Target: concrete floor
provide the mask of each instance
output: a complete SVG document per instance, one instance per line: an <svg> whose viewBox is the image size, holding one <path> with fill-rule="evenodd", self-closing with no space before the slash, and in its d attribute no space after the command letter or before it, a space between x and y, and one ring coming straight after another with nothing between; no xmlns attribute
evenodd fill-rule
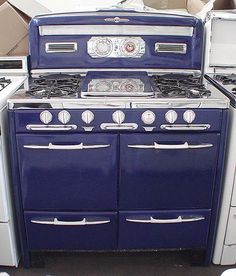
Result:
<svg viewBox="0 0 236 276"><path fill-rule="evenodd" d="M13 268L0 267L0 271L8 272L10 276L81 276L137 276L146 276L144 275L153 276L151 275L160 276L220 276L222 272L233 267L225 267L212 265L208 267L195 267L190 265L189 254L188 252L154 252L150 253L44 253L43 258L45 263L44 267L25 269L20 265L19 269Z"/></svg>

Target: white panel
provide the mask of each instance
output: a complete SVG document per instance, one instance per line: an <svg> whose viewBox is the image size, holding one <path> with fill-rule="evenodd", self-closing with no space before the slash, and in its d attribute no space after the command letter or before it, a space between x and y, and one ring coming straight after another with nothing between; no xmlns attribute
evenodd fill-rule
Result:
<svg viewBox="0 0 236 276"><path fill-rule="evenodd" d="M232 265L236 264L236 245L232 245L234 246L224 246L223 248L223 252L221 262L220 264L223 265ZM236 275L235 273L234 275Z"/></svg>
<svg viewBox="0 0 236 276"><path fill-rule="evenodd" d="M7 200L6 195L5 182L3 168L2 151L2 146L1 135L0 137L0 222L6 222L9 220L7 208Z"/></svg>
<svg viewBox="0 0 236 276"><path fill-rule="evenodd" d="M210 66L236 67L236 38L235 34L236 26L236 20L229 20L217 18L212 20L212 31L210 55Z"/></svg>
<svg viewBox="0 0 236 276"><path fill-rule="evenodd" d="M236 207L231 207L233 208L230 208L229 218L227 228L225 242L226 245L229 245L236 244Z"/></svg>
<svg viewBox="0 0 236 276"><path fill-rule="evenodd" d="M236 206L236 175L235 173L234 184L234 188L233 192L231 205L234 206Z"/></svg>
<svg viewBox="0 0 236 276"><path fill-rule="evenodd" d="M11 236L10 227L8 223L4 223L0 224L0 265L9 266L14 266L18 265L16 263L15 249L13 246Z"/></svg>
<svg viewBox="0 0 236 276"><path fill-rule="evenodd" d="M150 35L181 36L193 36L193 27L171 26L151 26L129 25L131 26L123 25L110 25L106 26L102 25L55 25L51 25L47 26L40 26L39 31L41 36L52 35L111 35Z"/></svg>

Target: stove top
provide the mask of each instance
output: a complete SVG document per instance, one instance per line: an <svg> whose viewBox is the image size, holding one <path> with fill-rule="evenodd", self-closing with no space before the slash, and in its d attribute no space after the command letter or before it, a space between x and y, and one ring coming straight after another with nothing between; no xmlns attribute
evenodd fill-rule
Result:
<svg viewBox="0 0 236 276"><path fill-rule="evenodd" d="M0 77L0 91L1 91L11 83L11 79L9 79L5 77Z"/></svg>
<svg viewBox="0 0 236 276"><path fill-rule="evenodd" d="M230 92L234 95L236 96L236 74L231 74L229 75L214 75L213 77L216 81L222 85Z"/></svg>

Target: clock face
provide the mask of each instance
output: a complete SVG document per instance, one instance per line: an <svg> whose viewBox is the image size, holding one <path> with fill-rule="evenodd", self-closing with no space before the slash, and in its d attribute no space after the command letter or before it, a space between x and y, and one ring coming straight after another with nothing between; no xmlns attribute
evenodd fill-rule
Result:
<svg viewBox="0 0 236 276"><path fill-rule="evenodd" d="M94 45L94 50L97 55L101 57L106 57L110 55L112 51L113 47L113 45L111 40L107 38L103 38L105 39L100 39L95 42Z"/></svg>

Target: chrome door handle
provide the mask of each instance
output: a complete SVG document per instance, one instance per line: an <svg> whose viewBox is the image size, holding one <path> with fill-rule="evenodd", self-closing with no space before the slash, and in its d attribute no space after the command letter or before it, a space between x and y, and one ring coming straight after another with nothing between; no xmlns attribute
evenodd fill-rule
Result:
<svg viewBox="0 0 236 276"><path fill-rule="evenodd" d="M31 223L38 224L48 225L63 226L80 226L93 225L97 225L110 223L110 219L98 220L88 220L85 218L84 218L80 221L61 221L56 218L51 219L53 220L36 220L32 219L31 222Z"/></svg>
<svg viewBox="0 0 236 276"><path fill-rule="evenodd" d="M213 147L213 144L205 144L189 145L188 142L183 143L183 144L174 145L168 144L159 144L155 142L154 143L153 145L128 145L129 148L144 149L153 149L168 150L172 150L189 149L197 149Z"/></svg>
<svg viewBox="0 0 236 276"><path fill-rule="evenodd" d="M205 219L205 217L201 216L196 216L194 217L192 216L188 218L184 218L181 216L177 217L179 218L173 219L156 219L152 217L151 217L148 219L132 219L126 218L126 221L134 223L142 223L159 224L171 224L180 223L195 222L200 221Z"/></svg>
<svg viewBox="0 0 236 276"><path fill-rule="evenodd" d="M109 144L99 145L85 145L82 143L75 145L55 145L51 143L49 143L49 144L45 146L35 145L24 145L24 148L31 149L41 149L58 150L75 150L92 149L97 149L110 147L110 145Z"/></svg>
<svg viewBox="0 0 236 276"><path fill-rule="evenodd" d="M36 131L68 131L77 129L77 126L75 125L27 125L26 128L27 130Z"/></svg>
<svg viewBox="0 0 236 276"><path fill-rule="evenodd" d="M211 128L211 125L207 124L191 124L189 125L162 125L160 126L161 128L162 129L170 131L196 131L207 130Z"/></svg>
<svg viewBox="0 0 236 276"><path fill-rule="evenodd" d="M136 130L138 127L139 126L135 123L125 123L121 124L109 123L104 123L100 125L101 129L106 130Z"/></svg>

